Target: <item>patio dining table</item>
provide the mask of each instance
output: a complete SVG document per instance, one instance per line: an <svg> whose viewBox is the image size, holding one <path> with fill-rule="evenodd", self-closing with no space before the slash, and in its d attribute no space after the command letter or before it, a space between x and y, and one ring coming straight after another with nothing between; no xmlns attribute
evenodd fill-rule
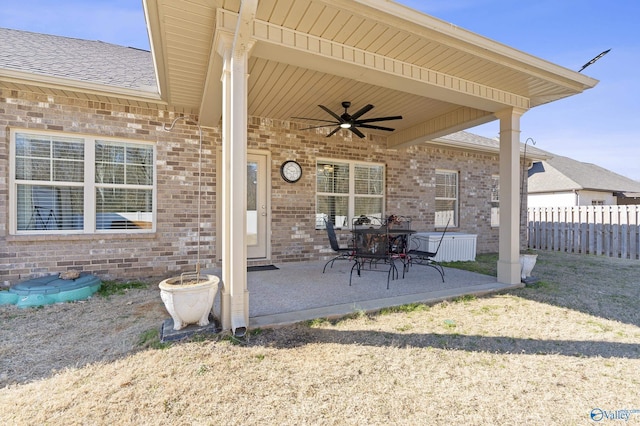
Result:
<svg viewBox="0 0 640 426"><path fill-rule="evenodd" d="M354 265L352 266L351 275L355 269L360 277L362 268L368 263L371 271L376 269L372 267L382 263L389 265L387 288L389 288L389 280L392 276L395 279L398 275L398 271L395 264L396 259L403 261L403 278L406 267L405 260L409 235L416 233L414 230L397 228L387 228L386 226L374 227L361 226L363 227L354 227L351 231L354 236L354 256L353 254Z"/></svg>

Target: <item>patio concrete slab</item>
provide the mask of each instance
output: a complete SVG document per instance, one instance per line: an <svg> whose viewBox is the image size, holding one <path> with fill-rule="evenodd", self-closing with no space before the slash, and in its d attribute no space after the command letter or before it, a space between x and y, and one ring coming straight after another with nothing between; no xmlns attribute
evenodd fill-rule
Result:
<svg viewBox="0 0 640 426"><path fill-rule="evenodd" d="M250 317L250 328L288 325L298 322L320 318L335 318L344 316L358 311L371 312L386 308L413 303L435 303L445 300L467 295L479 296L522 286L521 284L515 285L510 285L495 283L459 288L420 293L349 303L333 305L329 306L282 313Z"/></svg>
<svg viewBox="0 0 640 426"><path fill-rule="evenodd" d="M430 267L415 265L408 270L403 278L400 269L400 278L390 281L390 288L387 290L387 274L385 270L363 271L360 277L354 272L351 287L349 281L352 263L341 259L323 274L324 261L285 263L275 264L279 269L248 272L249 307L250 328L280 326L318 318L334 318L360 311L368 312L390 307L413 303L434 303L444 300L469 295L479 296L521 287L521 283L513 285L498 283L494 277L452 268L445 268L445 282L443 283L437 271ZM219 270L211 270L207 272L221 276Z"/></svg>

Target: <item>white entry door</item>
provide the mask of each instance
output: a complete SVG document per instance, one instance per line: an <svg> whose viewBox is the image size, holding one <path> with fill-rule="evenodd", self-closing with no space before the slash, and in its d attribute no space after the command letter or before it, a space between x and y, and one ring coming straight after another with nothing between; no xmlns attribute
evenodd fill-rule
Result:
<svg viewBox="0 0 640 426"><path fill-rule="evenodd" d="M268 190L268 155L249 153L247 164L247 216L246 233L247 255L248 259L259 259L268 257L268 238L269 228L268 223L269 213Z"/></svg>

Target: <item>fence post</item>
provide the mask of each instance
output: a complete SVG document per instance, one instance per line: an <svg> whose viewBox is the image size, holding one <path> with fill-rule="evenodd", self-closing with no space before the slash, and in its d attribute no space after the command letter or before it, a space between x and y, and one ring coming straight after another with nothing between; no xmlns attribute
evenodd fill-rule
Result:
<svg viewBox="0 0 640 426"><path fill-rule="evenodd" d="M553 231L552 248L555 251L557 251L559 246L559 211L560 207L556 208L552 208Z"/></svg>
<svg viewBox="0 0 640 426"><path fill-rule="evenodd" d="M640 259L638 251L639 242L640 234L639 230L640 224L639 215L640 217L640 206L636 205L634 206L630 206L632 211L630 217L630 236L629 235L630 243L630 259Z"/></svg>

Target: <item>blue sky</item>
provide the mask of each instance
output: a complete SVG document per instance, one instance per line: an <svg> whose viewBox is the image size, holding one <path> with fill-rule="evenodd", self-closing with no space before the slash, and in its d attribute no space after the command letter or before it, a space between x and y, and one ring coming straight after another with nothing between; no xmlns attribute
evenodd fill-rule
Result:
<svg viewBox="0 0 640 426"><path fill-rule="evenodd" d="M536 142L536 147L581 161L590 162L636 180L640 180L640 89L637 76L640 68L640 26L637 22L640 12L640 0L538 0L527 2L508 0L405 0L398 2L522 51L576 71L603 50L612 49L608 54L581 73L601 81L595 88L576 96L532 109L521 118L521 141L531 138ZM145 49L149 48L141 0L23 0L4 2L0 9L0 27L102 41ZM486 137L498 137L498 121L468 130Z"/></svg>

